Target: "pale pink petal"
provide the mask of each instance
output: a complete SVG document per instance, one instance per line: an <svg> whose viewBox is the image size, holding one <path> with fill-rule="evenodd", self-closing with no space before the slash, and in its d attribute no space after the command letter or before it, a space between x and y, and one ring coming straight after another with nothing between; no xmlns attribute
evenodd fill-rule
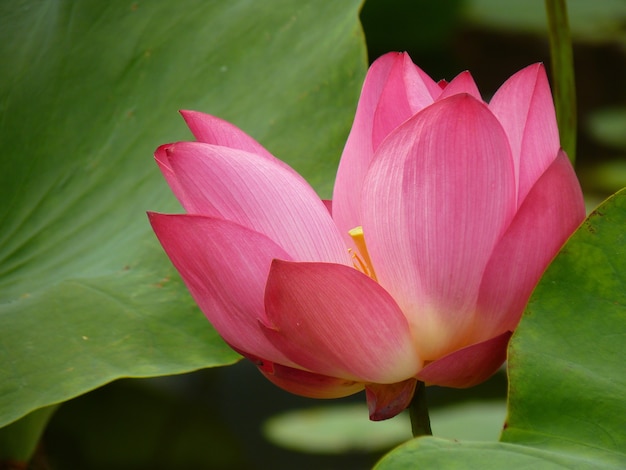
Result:
<svg viewBox="0 0 626 470"><path fill-rule="evenodd" d="M477 335L482 332L484 339L505 330L513 330L516 326L532 291L546 267L566 240L582 221L586 214L581 189L573 169L565 153L561 151L551 165L531 189L506 233L496 247L485 271L480 290L475 327Z"/></svg>
<svg viewBox="0 0 626 470"><path fill-rule="evenodd" d="M489 107L502 124L509 137L518 181L518 207L521 205L528 192L535 182L552 162L560 147L556 117L548 80L542 64L534 64L519 71L506 81L495 94L490 102Z"/></svg>
<svg viewBox="0 0 626 470"><path fill-rule="evenodd" d="M379 99L393 65L402 58L398 53L389 53L377 59L369 69L363 85L354 121L340 160L334 187L333 198L334 219L341 233L346 239L347 243L351 244L348 234L349 230L360 224L360 193L362 182L373 155L372 136L374 113Z"/></svg>
<svg viewBox="0 0 626 470"><path fill-rule="evenodd" d="M483 342L471 345L443 357L427 365L417 374L417 378L429 385L436 385L457 388L466 388L474 386L486 380L494 374L506 359L506 351L511 332L507 332Z"/></svg>
<svg viewBox="0 0 626 470"><path fill-rule="evenodd" d="M450 82L443 87L443 91L436 100L441 100L447 98L456 94L465 93L469 94L481 102L482 100L479 90L470 72L464 71L458 75Z"/></svg>
<svg viewBox="0 0 626 470"><path fill-rule="evenodd" d="M289 255L267 237L227 221L200 216L148 213L151 224L166 253L180 274L197 304L220 335L236 349L247 351L257 356L288 364L292 363L269 342L259 327L259 320L265 318L264 303L264 289L271 262L273 258L290 259Z"/></svg>
<svg viewBox="0 0 626 470"><path fill-rule="evenodd" d="M312 398L339 398L351 395L363 390L364 384L350 380L322 375L273 363L270 367L258 367L264 376L277 386L294 394Z"/></svg>
<svg viewBox="0 0 626 470"><path fill-rule="evenodd" d="M395 62L381 93L375 110L372 131L372 147L374 152L391 131L413 115L431 104L441 93L441 88L431 78L412 62L408 54L403 53L400 60Z"/></svg>
<svg viewBox="0 0 626 470"><path fill-rule="evenodd" d="M265 325L267 335L271 342L295 363L311 371L328 376L339 377L361 382L394 383L415 375L422 365L414 350L407 321L390 295L372 279L353 268L341 265L326 263L295 263L276 260L272 265L267 283L265 302L268 321Z"/></svg>
<svg viewBox="0 0 626 470"><path fill-rule="evenodd" d="M351 244L348 234L349 230L361 224L360 219L360 196L362 183L376 146L389 131L412 115L420 108L432 102L441 91L437 85L422 71L412 63L406 53L388 53L376 60L370 67L363 86L352 128L341 157L333 194L334 208L334 217L341 232L346 238L347 242ZM378 137L373 138L376 117ZM386 104L379 106L381 100Z"/></svg>
<svg viewBox="0 0 626 470"><path fill-rule="evenodd" d="M273 160L276 158L254 139L236 126L228 122L217 117L196 111L181 110L180 112L195 138L200 142L233 148L243 150Z"/></svg>
<svg viewBox="0 0 626 470"><path fill-rule="evenodd" d="M467 334L472 322L482 273L493 249L514 214L515 204L513 169L507 138L501 126L486 105L467 94L459 94L435 103L404 124L382 144L375 156L364 186L363 211L363 231L375 273L380 284L392 294L409 320L419 350L425 360L433 360L453 350L474 342Z"/></svg>
<svg viewBox="0 0 626 470"><path fill-rule="evenodd" d="M417 381L414 377L404 381L392 384L367 384L365 387L370 419L373 421L379 421L391 418L405 410L410 404L414 394Z"/></svg>
<svg viewBox="0 0 626 470"><path fill-rule="evenodd" d="M178 182L171 186L187 212L212 216L229 220L263 234L273 240L295 259L336 262L351 264L347 249L326 207L311 187L294 171L245 151L196 142L180 142L157 149L157 160L165 173L172 172ZM167 161L166 168L161 164L162 159Z"/></svg>

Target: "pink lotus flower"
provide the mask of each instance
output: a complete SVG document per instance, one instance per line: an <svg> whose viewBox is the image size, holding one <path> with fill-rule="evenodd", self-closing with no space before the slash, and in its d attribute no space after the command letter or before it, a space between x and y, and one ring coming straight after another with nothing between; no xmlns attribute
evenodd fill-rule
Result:
<svg viewBox="0 0 626 470"><path fill-rule="evenodd" d="M319 398L341 397L365 389L372 419L390 418L405 408L412 398L416 381L452 387L469 387L489 378L504 361L507 342L539 277L563 243L584 217L583 196L571 165L560 147L553 105L544 67L538 63L521 70L505 82L488 104L483 101L470 74L466 71L447 84L436 84L404 54L390 53L377 60L367 73L352 130L345 147L337 175L332 204L322 201L302 177L238 128L215 117L191 111L181 112L197 141L163 145L155 152L157 162L187 215L148 214L156 234L202 311L229 345L254 362L268 379L292 393Z"/></svg>

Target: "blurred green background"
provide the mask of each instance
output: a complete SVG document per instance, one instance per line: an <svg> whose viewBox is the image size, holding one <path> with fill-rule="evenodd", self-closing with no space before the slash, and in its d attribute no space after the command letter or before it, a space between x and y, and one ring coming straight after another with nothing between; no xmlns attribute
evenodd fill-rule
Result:
<svg viewBox="0 0 626 470"><path fill-rule="evenodd" d="M366 412L354 413L354 406L363 405L363 395L327 402L304 399L285 393L265 381L250 363L241 362L231 367L208 369L184 375L151 379L122 379L61 405L49 423L33 463L33 469L161 469L182 468L205 469L331 469L370 468L386 450L409 437L410 427L406 415L369 427L361 421ZM360 12L370 60L390 50L405 50L433 79L451 79L462 70L470 70L486 99L514 72L535 61L550 62L543 0L453 0L367 0ZM620 0L568 1L574 46L579 113L577 170L590 208L626 184L626 2ZM503 372L472 390L428 389L435 435L457 438L496 440L503 420L506 380ZM295 425L289 414L309 410L294 421L308 423L304 428ZM461 405L452 421L445 412ZM340 407L331 416L319 407ZM337 425L336 415L346 417ZM146 164L153 164L148 154Z"/></svg>

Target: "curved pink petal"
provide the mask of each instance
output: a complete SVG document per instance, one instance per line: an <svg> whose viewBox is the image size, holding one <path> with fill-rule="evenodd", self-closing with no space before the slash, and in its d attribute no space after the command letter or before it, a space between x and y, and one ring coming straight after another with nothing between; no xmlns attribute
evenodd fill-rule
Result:
<svg viewBox="0 0 626 470"><path fill-rule="evenodd" d="M469 336L482 273L493 249L514 214L515 204L513 169L507 138L501 126L485 104L466 94L459 94L433 104L402 125L381 146L375 156L364 186L363 211L363 232L378 281L392 294L409 320L419 350L425 360L432 360L475 341Z"/></svg>
<svg viewBox="0 0 626 470"><path fill-rule="evenodd" d="M482 102L482 98L480 92L474 80L469 71L464 71L458 75L450 82L445 85L442 92L436 100L441 100L460 93L467 93Z"/></svg>
<svg viewBox="0 0 626 470"><path fill-rule="evenodd" d="M402 53L394 63L384 87L381 93L373 116L372 135L372 146L374 153L382 141L398 126L416 113L433 103L436 98L441 95L441 88L429 76L413 63L407 53Z"/></svg>
<svg viewBox="0 0 626 470"><path fill-rule="evenodd" d="M367 384L365 387L370 419L373 421L379 421L391 418L405 410L410 404L414 394L417 382L415 378L411 378L404 381L393 384Z"/></svg>
<svg viewBox="0 0 626 470"><path fill-rule="evenodd" d="M245 151L196 142L180 142L157 149L156 158L164 173L173 173L177 182L171 186L187 212L223 218L262 233L274 241L295 259L333 262L351 264L347 249L326 207L311 187L294 171Z"/></svg>
<svg viewBox="0 0 626 470"><path fill-rule="evenodd" d="M174 171L170 165L167 149L172 145L170 144L166 144L158 147L154 153L154 157L156 162L168 185L178 200L182 203L183 198L185 198L185 189L180 183Z"/></svg>
<svg viewBox="0 0 626 470"><path fill-rule="evenodd" d="M364 384L350 380L322 375L299 369L289 367L273 363L271 367L258 367L262 374L273 383L283 389L291 393L311 398L339 398L351 395L363 390Z"/></svg>
<svg viewBox="0 0 626 470"><path fill-rule="evenodd" d="M427 384L458 388L468 388L483 382L493 375L504 362L506 358L506 351L511 332L507 332L483 342L468 346L445 356L427 365L417 374L417 378Z"/></svg>
<svg viewBox="0 0 626 470"><path fill-rule="evenodd" d="M485 338L506 330L513 330L517 324L531 293L543 272L563 244L585 217L585 209L581 189L573 169L565 153L561 151L551 165L531 189L507 231L496 247L483 276L477 308L476 331Z"/></svg>
<svg viewBox="0 0 626 470"><path fill-rule="evenodd" d="M360 382L394 383L413 376L422 365L414 349L407 321L391 296L374 281L354 268L330 263L298 263L275 260L272 265L266 288L265 303L268 320L265 324L266 333L271 342L296 364L320 374L348 379Z"/></svg>
<svg viewBox="0 0 626 470"><path fill-rule="evenodd" d="M197 304L220 335L236 349L247 351L257 356L288 364L292 363L269 342L259 327L259 320L265 318L264 303L264 289L271 262L273 258L290 259L289 255L276 244L264 236L228 221L192 215L175 215L148 213L150 222L165 251L183 279Z"/></svg>
<svg viewBox="0 0 626 470"><path fill-rule="evenodd" d="M542 64L534 64L523 69L512 76L499 88L490 102L489 107L502 124L509 138L515 164L516 176L518 183L518 208L535 182L552 162L560 147L556 117L548 80Z"/></svg>
<svg viewBox="0 0 626 470"><path fill-rule="evenodd" d="M361 225L360 208L361 187L375 149L386 134L421 108L432 102L442 90L426 74L413 64L406 53L389 53L380 57L371 65L364 82L353 125L342 155L337 174L333 196L335 221L348 243L352 243L347 233L352 228Z"/></svg>
<svg viewBox="0 0 626 470"><path fill-rule="evenodd" d="M197 111L181 110L180 112L186 123L196 139L200 142L243 150L272 160L281 161L276 158L259 143L253 138L233 124L214 116Z"/></svg>
<svg viewBox="0 0 626 470"><path fill-rule="evenodd" d="M393 65L400 59L400 55L396 53L389 53L380 57L371 65L365 78L352 127L342 154L336 177L333 194L334 219L340 231L350 245L351 243L348 234L349 230L360 224L360 189L373 154L372 135L374 113L379 99Z"/></svg>

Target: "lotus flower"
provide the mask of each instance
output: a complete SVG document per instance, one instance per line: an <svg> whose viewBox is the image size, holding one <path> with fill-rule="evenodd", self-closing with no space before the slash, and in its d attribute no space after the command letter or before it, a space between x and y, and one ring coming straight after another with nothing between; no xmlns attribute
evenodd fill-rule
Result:
<svg viewBox="0 0 626 470"><path fill-rule="evenodd" d="M562 244L584 218L583 198L574 171L560 146L549 85L542 64L531 65L507 79L487 105L468 71L448 83L436 83L412 62L407 54L390 53L378 59L367 73L353 126L340 161L332 202L322 201L303 178L237 127L215 117L192 111L181 112L197 141L168 144L157 149L156 162L187 214L148 214L160 242L204 314L231 347L254 362L269 380L291 393L320 398L342 397L365 389L372 420L391 418L409 405L417 381L451 387L469 387L488 379L505 360L506 346L537 281Z"/></svg>

